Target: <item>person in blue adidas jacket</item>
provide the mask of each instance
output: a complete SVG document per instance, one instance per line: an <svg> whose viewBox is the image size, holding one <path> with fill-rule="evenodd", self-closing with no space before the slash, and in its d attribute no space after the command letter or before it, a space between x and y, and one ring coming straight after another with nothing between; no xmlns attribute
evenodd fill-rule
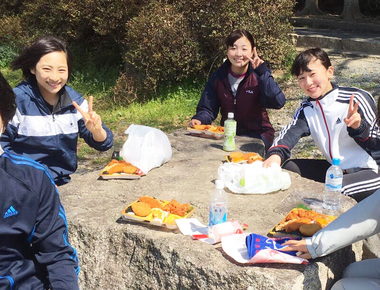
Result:
<svg viewBox="0 0 380 290"><path fill-rule="evenodd" d="M67 223L64 209L61 204L58 192L53 180L46 168L39 163L29 158L14 154L0 147L0 181L2 188L0 195L0 289L31 289L35 290L44 289L53 289L72 290L79 289L78 283L79 265L76 251L68 242L68 234ZM0 135L16 111L15 94L0 72Z"/></svg>
<svg viewBox="0 0 380 290"><path fill-rule="evenodd" d="M4 148L31 158L47 166L57 185L62 185L70 181L70 175L76 171L77 165L77 147L78 137L82 137L89 146L100 151L105 151L111 148L113 144L113 134L102 122L100 117L92 108L93 97L90 97L88 102L77 92L66 84L71 73L72 63L72 57L65 42L53 36L44 36L37 39L31 46L26 48L12 63L13 70L21 69L25 80L14 89L16 96L17 111L14 117L10 122L2 137L1 142Z"/></svg>
<svg viewBox="0 0 380 290"><path fill-rule="evenodd" d="M379 148L370 147L367 141L376 122L377 113L375 101L369 92L356 88L337 86L331 82L334 70L326 52L319 48L313 48L302 52L296 57L291 70L292 75L296 76L300 87L308 98L303 101L289 124L282 129L268 151L263 166L268 167L273 163L280 165L284 168L297 173L304 177L320 182L325 182L325 175L328 168L331 164L333 158L340 158L343 174L342 194L352 197L358 202L374 193L380 186L380 178L378 165L380 160ZM301 137L311 135L316 145L324 155L326 159L289 159L291 151ZM361 114L360 122L357 122L356 114ZM349 120L354 116L356 120Z"/></svg>

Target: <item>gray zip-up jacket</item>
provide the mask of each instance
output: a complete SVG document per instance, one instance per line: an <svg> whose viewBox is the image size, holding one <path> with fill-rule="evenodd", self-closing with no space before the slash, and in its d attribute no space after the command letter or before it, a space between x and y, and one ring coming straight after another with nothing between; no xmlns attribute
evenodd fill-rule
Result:
<svg viewBox="0 0 380 290"><path fill-rule="evenodd" d="M353 207L324 228L311 237L306 239L306 244L310 254L314 258L324 256L358 241L362 240L380 232L380 190L377 190L376 192Z"/></svg>

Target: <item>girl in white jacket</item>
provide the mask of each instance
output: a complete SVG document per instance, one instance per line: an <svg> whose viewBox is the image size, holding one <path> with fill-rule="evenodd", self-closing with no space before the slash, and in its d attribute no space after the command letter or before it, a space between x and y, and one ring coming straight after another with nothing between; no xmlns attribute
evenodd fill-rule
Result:
<svg viewBox="0 0 380 290"><path fill-rule="evenodd" d="M327 53L319 48L313 48L300 53L296 58L292 67L292 74L296 76L300 87L308 98L304 100L289 124L283 128L268 151L263 166L268 168L274 162L286 169L295 172L306 178L325 183L325 174L333 158L337 158L341 160L340 166L343 170L342 194L352 197L358 202L374 193L380 186L380 178L378 167L380 163L380 147L369 143L377 115L375 101L369 93L361 89L349 87L340 87L330 82L334 71ZM291 150L297 143L300 138L311 135L315 143L323 154L326 159L290 159Z"/></svg>

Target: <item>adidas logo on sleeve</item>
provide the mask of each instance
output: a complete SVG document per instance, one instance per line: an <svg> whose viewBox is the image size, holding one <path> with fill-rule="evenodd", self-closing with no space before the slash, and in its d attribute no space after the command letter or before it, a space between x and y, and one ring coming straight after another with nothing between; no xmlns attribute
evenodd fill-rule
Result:
<svg viewBox="0 0 380 290"><path fill-rule="evenodd" d="M6 211L4 215L4 219L9 217L14 216L18 214L18 211L14 209L13 205L12 207L11 205L7 211Z"/></svg>

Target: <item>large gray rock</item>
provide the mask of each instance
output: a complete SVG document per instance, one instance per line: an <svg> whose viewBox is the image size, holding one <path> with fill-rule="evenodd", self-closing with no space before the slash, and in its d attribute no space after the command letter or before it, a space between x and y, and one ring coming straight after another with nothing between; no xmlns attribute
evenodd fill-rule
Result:
<svg viewBox="0 0 380 290"><path fill-rule="evenodd" d="M208 224L208 206L210 194L214 189L214 181L217 176L217 169L226 154L222 149L222 140L212 140L187 135L183 130L169 135L173 150L173 155L170 161L159 168L153 169L145 176L138 180L99 180L99 171L73 174L71 183L59 188L62 201L65 208L69 225L71 244L77 249L81 265L80 284L82 289L240 289L252 287L249 289L329 289L334 282L341 277L342 270L350 263L362 257L362 241L325 257L312 261L307 265L274 264L252 265L239 265L223 253L220 244L212 246L183 235L180 232L134 222L128 222L121 219L121 210L142 195L148 195L165 200L175 199L182 203L189 202L196 208L194 216L204 224ZM321 199L323 184L304 179L291 173L292 186L287 190L264 195L240 195L229 193L229 208L228 219L234 219L249 225L247 231L264 235L285 216L288 211L302 201L302 197L312 197ZM263 152L262 144L257 140L239 137L237 141L237 150ZM343 197L344 210L356 204L349 198Z"/></svg>

